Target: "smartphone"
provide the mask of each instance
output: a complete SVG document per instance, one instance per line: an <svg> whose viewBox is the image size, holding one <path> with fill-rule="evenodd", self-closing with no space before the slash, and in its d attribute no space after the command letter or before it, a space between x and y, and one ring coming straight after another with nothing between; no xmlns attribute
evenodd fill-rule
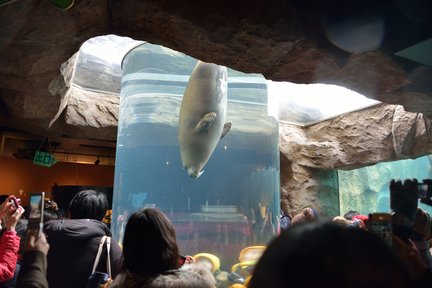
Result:
<svg viewBox="0 0 432 288"><path fill-rule="evenodd" d="M391 214L387 213L373 213L369 214L368 226L368 230L377 235L382 239L389 245L391 246L392 244L392 221Z"/></svg>
<svg viewBox="0 0 432 288"><path fill-rule="evenodd" d="M33 192L35 193L30 193L30 212L28 222L28 230L35 234L35 235L39 236L40 231L43 229L43 221L44 203L44 199L45 193L43 192Z"/></svg>

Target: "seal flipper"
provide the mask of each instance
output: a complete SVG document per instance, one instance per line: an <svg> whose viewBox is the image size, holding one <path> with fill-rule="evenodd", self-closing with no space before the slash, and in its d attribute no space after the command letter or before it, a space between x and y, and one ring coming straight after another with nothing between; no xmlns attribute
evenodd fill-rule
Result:
<svg viewBox="0 0 432 288"><path fill-rule="evenodd" d="M197 133L200 133L210 128L214 122L217 116L218 115L214 112L210 112L203 116L194 129Z"/></svg>
<svg viewBox="0 0 432 288"><path fill-rule="evenodd" d="M223 129L220 139L221 139L230 131L232 124L232 122L227 122L226 124L225 122Z"/></svg>

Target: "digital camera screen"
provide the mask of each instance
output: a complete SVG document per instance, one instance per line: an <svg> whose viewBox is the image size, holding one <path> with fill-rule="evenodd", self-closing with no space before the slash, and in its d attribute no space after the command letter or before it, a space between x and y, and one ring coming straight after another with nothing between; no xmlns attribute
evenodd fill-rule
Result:
<svg viewBox="0 0 432 288"><path fill-rule="evenodd" d="M418 188L419 194L419 198L422 199L426 199L428 198L429 190L428 184L423 183L419 183Z"/></svg>
<svg viewBox="0 0 432 288"><path fill-rule="evenodd" d="M37 195L35 196L31 196L30 199L30 214L29 218L40 218L41 210L41 205L42 197L41 195Z"/></svg>

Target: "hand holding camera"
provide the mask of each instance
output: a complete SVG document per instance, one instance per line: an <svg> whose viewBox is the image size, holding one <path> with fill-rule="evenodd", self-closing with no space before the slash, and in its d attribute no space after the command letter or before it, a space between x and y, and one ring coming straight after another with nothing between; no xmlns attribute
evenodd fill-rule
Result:
<svg viewBox="0 0 432 288"><path fill-rule="evenodd" d="M30 194L30 210L28 222L28 232L38 237L43 229L43 221L45 192L35 192Z"/></svg>
<svg viewBox="0 0 432 288"><path fill-rule="evenodd" d="M17 210L20 206L20 199L19 199L14 196L12 196L11 198L12 208L13 206L14 210Z"/></svg>
<svg viewBox="0 0 432 288"><path fill-rule="evenodd" d="M48 242L47 242L45 234L42 232L38 235L32 234L34 233L29 232L27 236L27 240L26 244L25 251L39 251L46 255L48 254L49 246Z"/></svg>
<svg viewBox="0 0 432 288"><path fill-rule="evenodd" d="M20 200L11 194L0 206L0 219L5 221L4 222L4 226L5 226L7 230L14 231L17 224L21 216L24 212L24 208L19 205Z"/></svg>
<svg viewBox="0 0 432 288"><path fill-rule="evenodd" d="M392 211L393 232L403 240L407 242L409 238L413 236L414 221L418 212L418 201L425 204L432 206L432 201L431 197L432 191L432 179L426 179L419 183L416 179L406 179L403 183L399 180L391 180L389 188L390 188L390 204Z"/></svg>
<svg viewBox="0 0 432 288"><path fill-rule="evenodd" d="M402 215L407 218L410 222L413 222L417 210L418 202L418 183L417 179L406 179L403 183L399 180L391 180L389 187L390 189L390 206L393 213Z"/></svg>
<svg viewBox="0 0 432 288"><path fill-rule="evenodd" d="M6 215L5 218L5 222L6 230L11 231L15 231L16 226L21 217L21 216L24 212L25 211L23 207L19 206L18 207L18 208L14 210L10 210Z"/></svg>

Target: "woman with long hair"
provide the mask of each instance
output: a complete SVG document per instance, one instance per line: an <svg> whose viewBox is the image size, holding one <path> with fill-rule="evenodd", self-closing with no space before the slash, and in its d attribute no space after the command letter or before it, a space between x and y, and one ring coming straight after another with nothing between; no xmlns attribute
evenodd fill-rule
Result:
<svg viewBox="0 0 432 288"><path fill-rule="evenodd" d="M123 244L123 249L124 259L122 272L116 277L110 288L126 287L131 288L154 287L197 287L204 288L209 287L214 287L215 281L211 271L195 264L187 264L181 267L179 249L177 245L175 229L171 222L160 210L153 208L143 208L130 216L126 226ZM191 279L186 282L185 279Z"/></svg>

